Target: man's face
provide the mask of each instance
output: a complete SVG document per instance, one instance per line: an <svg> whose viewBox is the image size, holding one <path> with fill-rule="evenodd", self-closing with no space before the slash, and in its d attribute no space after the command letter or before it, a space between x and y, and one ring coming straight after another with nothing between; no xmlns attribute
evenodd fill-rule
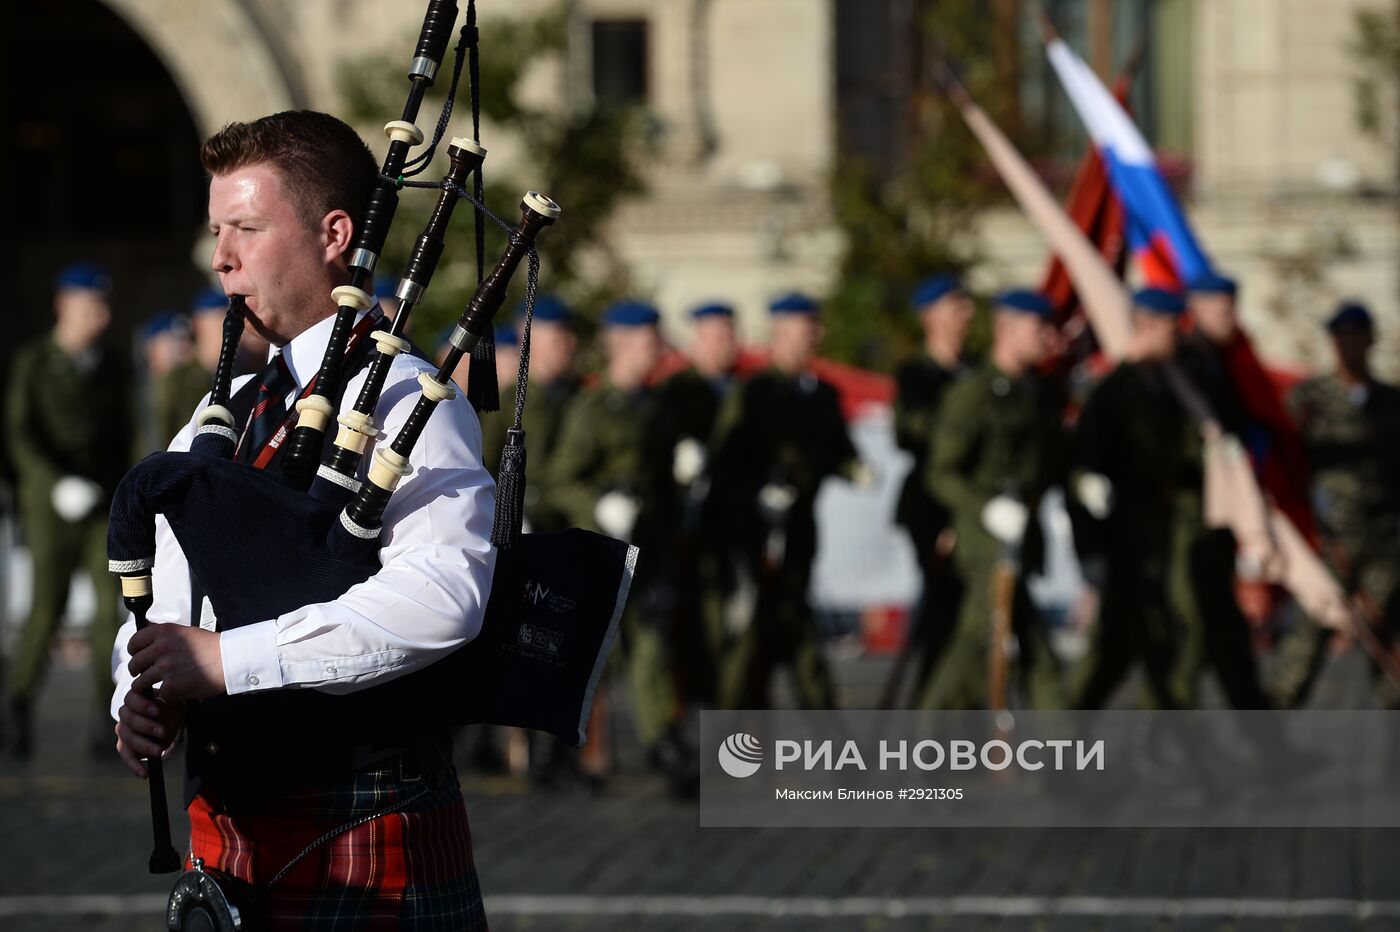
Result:
<svg viewBox="0 0 1400 932"><path fill-rule="evenodd" d="M711 315L694 321L692 327L692 337L689 354L697 370L708 378L722 375L733 369L738 357L738 342L733 319L723 315Z"/></svg>
<svg viewBox="0 0 1400 932"><path fill-rule="evenodd" d="M1371 327L1348 325L1336 329L1332 335L1334 349L1340 366L1349 372L1362 373L1368 371L1368 357L1374 338Z"/></svg>
<svg viewBox="0 0 1400 932"><path fill-rule="evenodd" d="M1139 310L1133 314L1135 359L1149 361L1160 361L1172 358L1175 350L1177 327L1177 320L1174 316L1144 312Z"/></svg>
<svg viewBox="0 0 1400 932"><path fill-rule="evenodd" d="M1043 361L1050 352L1055 331L1050 323L1035 315L1016 311L1001 310L996 315L994 327L994 340L1001 354L1024 368L1034 367Z"/></svg>
<svg viewBox="0 0 1400 932"><path fill-rule="evenodd" d="M99 291L88 289L64 289L55 296L56 327L66 345L84 349L96 343L106 331L111 321L111 312L105 295Z"/></svg>
<svg viewBox="0 0 1400 932"><path fill-rule="evenodd" d="M572 370L577 344L577 338L570 326L564 323L555 321L534 321L531 327L530 367L531 377L545 383L552 382L566 375Z"/></svg>
<svg viewBox="0 0 1400 932"><path fill-rule="evenodd" d="M338 241L337 223L350 224L343 211L332 211L315 228L299 213L284 186L280 173L267 164L254 164L211 178L209 194L209 224L216 243L211 263L226 294L246 296L249 327L272 343L281 346L335 309L327 285L330 268L343 266L343 244Z"/></svg>
<svg viewBox="0 0 1400 932"><path fill-rule="evenodd" d="M497 382L500 387L513 384L518 380L519 350L514 346L504 347L498 344L495 349L495 358ZM465 367L458 367L465 370Z"/></svg>
<svg viewBox="0 0 1400 932"><path fill-rule="evenodd" d="M968 295L960 291L953 291L921 309L921 318L926 334L947 345L953 345L960 348L964 344L975 313L974 303Z"/></svg>
<svg viewBox="0 0 1400 932"><path fill-rule="evenodd" d="M212 371L215 367L222 344L223 314L210 312L202 312L194 315L192 319L192 330L195 346L195 353L201 364Z"/></svg>
<svg viewBox="0 0 1400 932"><path fill-rule="evenodd" d="M605 345L608 357L608 373L610 381L619 388L630 390L642 386L661 359L662 345L656 326L614 326L605 331Z"/></svg>
<svg viewBox="0 0 1400 932"><path fill-rule="evenodd" d="M1227 294L1205 293L1191 293L1189 297L1189 307L1195 322L1195 327L1208 339L1215 344L1224 345L1231 341L1237 325L1234 297Z"/></svg>
<svg viewBox="0 0 1400 932"><path fill-rule="evenodd" d="M779 368L788 372L796 372L805 369L815 356L822 337L822 327L815 317L807 314L782 314L772 318L770 349L772 361Z"/></svg>
<svg viewBox="0 0 1400 932"><path fill-rule="evenodd" d="M187 336L168 330L149 338L146 345L146 355L148 371L153 376L164 375L185 361L189 356L190 345Z"/></svg>

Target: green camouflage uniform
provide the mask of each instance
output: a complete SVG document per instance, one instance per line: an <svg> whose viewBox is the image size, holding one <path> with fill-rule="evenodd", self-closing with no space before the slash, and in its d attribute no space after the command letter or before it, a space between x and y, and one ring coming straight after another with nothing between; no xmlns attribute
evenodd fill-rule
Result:
<svg viewBox="0 0 1400 932"><path fill-rule="evenodd" d="M951 511L957 539L953 557L966 588L956 627L918 702L921 708L964 709L985 708L994 576L1002 547L984 528L981 517L984 506L997 495L1011 495L1027 506L1031 515L1023 542L1013 613L1013 629L1019 644L1018 679L1032 707L1059 707L1063 701L1057 666L1024 585L1025 574L1038 571L1044 547L1036 514L1044 491L1059 480L1061 447L1058 410L1052 404L1049 392L1034 375L1012 380L988 363L967 375L947 389L934 433L932 456L927 467L928 486Z"/></svg>
<svg viewBox="0 0 1400 932"><path fill-rule="evenodd" d="M914 457L913 467L907 475L896 506L895 521L908 532L913 543L923 579L923 592L911 620L909 635L911 642L907 649L919 651L919 662L915 680L917 691L922 693L929 675L954 628L963 590L962 582L953 569L951 560L938 554L936 544L941 533L951 525L951 513L934 495L928 485L927 465L931 459L934 433L944 393L968 368L962 363L949 371L926 353L901 365L895 374L896 390L894 405L896 444Z"/></svg>
<svg viewBox="0 0 1400 932"><path fill-rule="evenodd" d="M548 513L562 515L568 525L597 531L596 504L605 493L620 492L634 497L643 504L629 541L641 549L622 627L621 655L626 666L640 737L647 748L656 745L678 719L679 710L663 626L665 621L654 605L659 555L664 553L674 529L674 483L670 480L671 453L659 431L660 405L653 389L625 392L605 382L581 391L564 412L561 434L543 473L539 473L540 507Z"/></svg>
<svg viewBox="0 0 1400 932"><path fill-rule="evenodd" d="M116 352L99 346L80 362L66 355L48 335L20 347L13 358L5 408L6 427L18 481L19 518L33 561L33 603L11 666L10 695L26 702L36 693L48 661L50 642L65 612L72 574L81 566L90 576L97 596L90 641L93 701L105 713L111 697L112 684L110 656L121 613L117 581L107 570L106 536L111 494L126 471L131 444L130 381L128 370ZM89 480L101 487L103 495L87 517L73 523L60 517L51 502L55 482L70 475Z"/></svg>
<svg viewBox="0 0 1400 932"><path fill-rule="evenodd" d="M1354 389L1334 373L1298 384L1289 398L1290 411L1300 431L1308 457L1312 483L1312 497L1327 560L1347 591L1376 606L1386 625L1381 639L1389 640L1400 621L1400 483L1400 390L1376 381ZM1326 656L1330 633L1306 618L1280 642L1271 686L1280 705L1293 706L1303 703ZM1377 684L1377 701L1386 708L1400 707L1400 692L1383 678Z"/></svg>
<svg viewBox="0 0 1400 932"><path fill-rule="evenodd" d="M211 391L213 375L197 361L191 360L176 367L159 379L155 385L152 399L156 434L155 439L161 449L165 449L178 432L189 422L192 413L200 402Z"/></svg>
<svg viewBox="0 0 1400 932"><path fill-rule="evenodd" d="M769 708L769 684L778 663L791 664L799 701L805 708L835 708L836 696L808 595L817 542L814 504L821 483L829 476L852 476L859 461L843 418L835 389L809 372L793 377L773 369L754 376L727 402L716 429L712 493L726 522L726 532L741 552L745 569L758 587L751 620L726 655L720 677L720 705L729 708ZM769 485L789 488L796 496L786 510L765 509L760 505L760 491Z"/></svg>
<svg viewBox="0 0 1400 932"><path fill-rule="evenodd" d="M563 530L570 526L567 517L557 509L551 509L542 499L542 489L537 480L543 477L563 432L564 412L579 391L581 383L577 376L567 375L547 383L530 381L522 424L524 429L527 455L526 472L525 515L532 531L553 532ZM483 434L483 463L493 476L497 475L509 428L513 425L517 386L512 385L502 393L500 411L484 415L481 419Z"/></svg>
<svg viewBox="0 0 1400 932"><path fill-rule="evenodd" d="M1178 694L1174 671L1183 632L1183 618L1195 612L1173 600L1189 590L1172 576L1183 568L1183 561L1173 559L1178 528L1191 525L1190 515L1182 516L1178 509L1189 506L1181 494L1182 487L1200 482L1199 466L1188 459L1197 427L1184 415L1159 365L1126 362L1105 378L1088 397L1078 422L1072 488L1083 475L1093 473L1107 477L1113 489L1111 511L1102 521L1094 521L1089 537L1094 543L1080 552L1086 568L1098 562L1105 571L1096 627L1074 698L1075 708L1100 708L1109 700L1137 660L1145 664L1149 704L1159 708L1182 708L1187 697Z"/></svg>

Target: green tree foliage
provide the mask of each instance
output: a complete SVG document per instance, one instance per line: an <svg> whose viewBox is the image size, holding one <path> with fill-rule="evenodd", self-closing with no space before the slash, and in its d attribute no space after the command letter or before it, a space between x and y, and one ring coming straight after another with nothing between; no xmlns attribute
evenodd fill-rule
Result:
<svg viewBox="0 0 1400 932"><path fill-rule="evenodd" d="M1355 10L1350 50L1362 69L1355 79L1355 113L1358 124L1369 133L1395 147L1400 147L1400 128L1397 124L1395 109L1397 98L1400 94L1400 0L1393 0L1388 5Z"/></svg>
<svg viewBox="0 0 1400 932"><path fill-rule="evenodd" d="M1008 133L1017 133L1015 4L988 4L983 0L941 0L921 3L920 28L910 38L918 73L908 77L912 91L904 125L908 143L896 164L879 167L848 153L839 158L830 186L836 219L847 240L838 283L829 301L827 353L853 363L886 369L920 341L918 324L907 303L912 285L925 276L946 272L963 272L978 261L981 252L973 229L976 218L989 204L1006 202L1007 195L979 145L940 86L945 64L953 67L974 98ZM984 321L974 338L985 339ZM998 28L998 15L1011 20Z"/></svg>
<svg viewBox="0 0 1400 932"><path fill-rule="evenodd" d="M484 121L509 133L524 157L510 164L493 160L489 135L481 140L489 152L484 166L485 204L512 227L518 219L520 194L530 189L549 195L563 207L562 218L540 237L541 289L562 293L589 313L628 289L627 269L607 244L606 223L620 200L645 191L640 165L650 146L646 116L635 109L594 105L572 109L546 109L527 102L521 91L522 80L531 64L564 53L568 10L561 4L531 17L493 17L481 23L480 54L481 110ZM454 213L444 256L423 304L415 312L411 329L426 350L438 332L456 320L470 298L477 278L471 204L461 203ZM340 87L350 120L363 129L399 116L406 90L398 57L382 55L349 63L340 73ZM405 188L379 271L386 276L400 274L437 192ZM438 180L446 169L445 140L455 135L471 136L469 77L464 66L453 115L435 162L414 181ZM435 124L452 71L445 61L437 84L423 104L418 123L427 134ZM488 271L505 244L504 233L488 220L485 263ZM512 296L524 296L525 272L523 266L513 282ZM581 268L585 255L590 259L587 278ZM497 321L505 322L509 305Z"/></svg>

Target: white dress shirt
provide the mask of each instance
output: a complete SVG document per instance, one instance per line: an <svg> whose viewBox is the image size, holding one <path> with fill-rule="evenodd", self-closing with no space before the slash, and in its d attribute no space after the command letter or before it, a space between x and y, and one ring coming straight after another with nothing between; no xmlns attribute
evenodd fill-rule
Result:
<svg viewBox="0 0 1400 932"><path fill-rule="evenodd" d="M397 677L424 666L477 636L488 599L496 552L489 542L494 506L494 481L481 462L481 430L472 406L460 395L437 406L408 460L413 472L402 479L384 511L379 572L333 601L305 606L277 617L220 633L225 689L232 694L287 687L310 687L330 693L349 693ZM166 520L158 515L150 623L192 623L188 564ZM437 371L425 361L403 354L395 357L374 416L381 443L393 440L421 395L417 374ZM281 350L299 387L318 372L335 318L329 317L302 333ZM135 620L130 616L118 633L113 651L115 690L110 708L114 718L130 687L128 642L135 632ZM340 410L352 409L368 367L349 380ZM170 444L170 451L188 451L196 428L193 417ZM211 608L205 599L202 624L212 628ZM358 477L364 481L370 454L363 456ZM288 395L289 410L302 390L298 388ZM196 415L208 404L208 396L196 407ZM234 391L250 377L237 380Z"/></svg>

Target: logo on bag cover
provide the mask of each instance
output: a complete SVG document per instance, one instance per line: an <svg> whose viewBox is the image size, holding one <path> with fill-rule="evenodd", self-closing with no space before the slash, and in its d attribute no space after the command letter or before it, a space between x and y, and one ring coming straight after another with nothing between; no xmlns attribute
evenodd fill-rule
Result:
<svg viewBox="0 0 1400 932"><path fill-rule="evenodd" d="M744 733L737 733L731 735L721 743L718 753L718 759L721 767L728 776L738 778L746 778L755 774L762 764L763 754L761 743L754 736Z"/></svg>
<svg viewBox="0 0 1400 932"><path fill-rule="evenodd" d="M524 590L524 600L533 607L539 608L559 614L568 614L573 612L577 606L575 600L554 591L549 587L538 581L530 580L525 583Z"/></svg>

